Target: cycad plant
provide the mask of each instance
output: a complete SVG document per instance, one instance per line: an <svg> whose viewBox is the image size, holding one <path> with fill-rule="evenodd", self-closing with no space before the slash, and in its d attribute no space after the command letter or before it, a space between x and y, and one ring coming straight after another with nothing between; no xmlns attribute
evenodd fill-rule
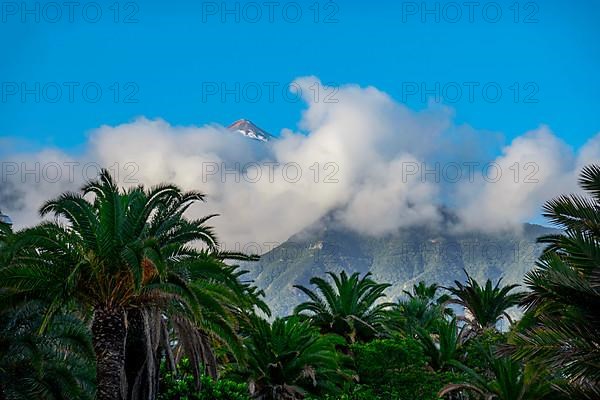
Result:
<svg viewBox="0 0 600 400"><path fill-rule="evenodd" d="M316 287L319 293L300 285L294 286L308 296L310 300L302 303L295 308L294 313L307 316L313 324L319 328L323 333L335 333L345 338L348 343L367 340L376 336L382 332L386 316L385 311L393 304L386 302L377 302L385 296L385 290L391 285L386 283L378 283L373 280L370 273L366 274L361 278L359 272L348 276L344 270L339 274L328 272L333 284L319 277L311 278L310 283Z"/></svg>

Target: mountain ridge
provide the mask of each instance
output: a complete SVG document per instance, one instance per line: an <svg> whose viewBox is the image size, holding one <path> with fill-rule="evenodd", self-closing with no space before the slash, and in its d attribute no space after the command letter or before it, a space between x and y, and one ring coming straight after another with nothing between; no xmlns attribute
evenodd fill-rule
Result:
<svg viewBox="0 0 600 400"><path fill-rule="evenodd" d="M301 292L292 287L297 284L307 285L312 276L325 276L326 271L372 273L375 280L392 284L387 293L390 300L395 299L420 280L445 286L465 279L464 270L481 282L490 277L493 281L503 278L505 283L522 284L523 277L534 265L544 246L536 242L539 236L556 233L556 229L534 224L523 224L521 231L510 231L498 233L456 232L444 226L440 227L419 226L400 229L396 232L380 236L370 236L358 233L322 220L292 236L285 242L261 256L261 260L247 266L257 286L265 291L266 300L276 316L290 313L294 306L305 299Z"/></svg>

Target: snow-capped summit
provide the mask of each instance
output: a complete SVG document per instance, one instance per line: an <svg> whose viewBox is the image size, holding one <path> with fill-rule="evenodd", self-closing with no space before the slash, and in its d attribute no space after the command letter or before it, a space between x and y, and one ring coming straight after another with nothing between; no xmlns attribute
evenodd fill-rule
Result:
<svg viewBox="0 0 600 400"><path fill-rule="evenodd" d="M246 119L241 119L236 121L227 128L233 132L237 132L249 138L266 142L274 138L273 136L257 126L251 121Z"/></svg>

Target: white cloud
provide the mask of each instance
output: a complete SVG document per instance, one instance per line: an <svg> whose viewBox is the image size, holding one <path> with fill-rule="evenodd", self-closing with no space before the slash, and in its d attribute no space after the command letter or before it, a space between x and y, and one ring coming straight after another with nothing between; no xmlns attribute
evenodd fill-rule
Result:
<svg viewBox="0 0 600 400"><path fill-rule="evenodd" d="M487 165L483 173L474 184L463 185L461 194L465 199L464 206L460 210L460 217L467 228L476 228L486 230L508 229L517 227L519 223L525 221L538 213L543 202L562 191L571 190L574 154L571 149L551 132L548 127L543 126L514 139L511 144L503 149L501 155Z"/></svg>
<svg viewBox="0 0 600 400"><path fill-rule="evenodd" d="M74 178L55 183L42 179L37 183L11 174L11 187L19 190L19 201L2 204L2 198L7 199L7 190L0 191L0 207L11 215L19 227L38 221L36 213L43 201L67 189L76 189L83 181L82 164L95 162L119 172L118 180L125 185L139 182L149 185L169 181L188 189L198 189L208 194L208 203L194 208L191 213L202 215L215 212L223 215L213 221L221 238L232 249L236 244L281 242L327 214L333 215L339 223L361 232L377 235L408 225L439 222L438 205L449 204L456 208L462 222L461 228L492 230L512 228L536 215L544 201L556 194L575 189L575 178L581 165L600 160L600 133L576 153L545 127L527 132L502 149L498 134L476 130L466 125L457 126L453 121L453 110L433 104L423 111L413 111L373 87L343 86L330 98L315 97L311 88L321 84L315 77L308 77L297 80L308 106L298 126L306 133L284 130L281 139L265 144L236 135L217 125L178 127L164 121L141 118L127 124L100 127L93 132L82 156L55 150L16 155L2 161L20 163L79 162ZM503 176L493 183L494 170L488 168L489 176L481 176L486 162L493 162ZM471 183L463 165L467 162L479 163ZM455 183L450 176L451 164L463 168L462 177ZM247 175L232 172L231 168L248 166ZM7 177L3 170L3 186Z"/></svg>

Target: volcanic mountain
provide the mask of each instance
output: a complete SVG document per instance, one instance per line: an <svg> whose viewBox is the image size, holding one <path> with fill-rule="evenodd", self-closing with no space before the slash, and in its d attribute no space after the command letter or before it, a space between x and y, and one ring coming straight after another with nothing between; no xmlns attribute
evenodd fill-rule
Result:
<svg viewBox="0 0 600 400"><path fill-rule="evenodd" d="M264 130L260 128L251 121L247 119L240 119L231 124L228 128L230 131L239 133L251 139L258 140L263 142L267 142L275 138Z"/></svg>

